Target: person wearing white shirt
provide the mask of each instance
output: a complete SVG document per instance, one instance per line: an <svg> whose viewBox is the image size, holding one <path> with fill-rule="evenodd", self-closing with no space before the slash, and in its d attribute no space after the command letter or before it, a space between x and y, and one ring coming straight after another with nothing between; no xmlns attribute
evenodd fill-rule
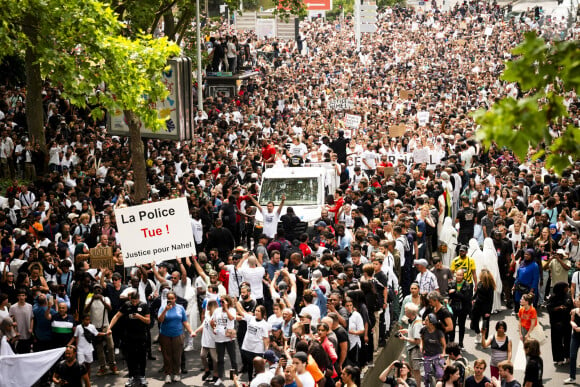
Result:
<svg viewBox="0 0 580 387"><path fill-rule="evenodd" d="M267 203L267 208L265 209L258 203L254 197L250 195L251 200L257 208L262 214L263 218L263 232L267 237L271 239L275 238L277 232L278 224L280 216L286 197L284 194L281 198L281 203L276 211L274 210L275 204L271 201Z"/></svg>
<svg viewBox="0 0 580 387"><path fill-rule="evenodd" d="M251 291L252 298L254 298L259 305L263 305L264 301L264 298L262 282L265 274L265 270L262 266L258 266L258 259L254 256L250 256L247 260L247 266L242 266L245 262L246 258L244 258L238 263L237 267L241 274L244 281L249 283Z"/></svg>
<svg viewBox="0 0 580 387"><path fill-rule="evenodd" d="M374 175L376 169L376 165L378 157L378 154L372 149L373 145L369 143L366 150L362 154L362 160L366 174L370 176Z"/></svg>
<svg viewBox="0 0 580 387"><path fill-rule="evenodd" d="M292 364L294 365L296 374L296 378L300 380L302 387L315 387L316 385L314 379L310 373L306 369L308 361L308 354L300 351L293 355L292 360Z"/></svg>
<svg viewBox="0 0 580 387"><path fill-rule="evenodd" d="M269 341L270 325L265 319L267 315L266 308L262 305L258 305L255 310L254 315L245 311L239 302L236 302L236 308L238 312L247 323L247 330L245 334L241 348L243 364L244 364L248 372L248 379L251 380L253 376L253 361L256 356L261 357L269 346Z"/></svg>
<svg viewBox="0 0 580 387"><path fill-rule="evenodd" d="M345 306L349 315L348 322L349 351L346 357L354 364L358 364L360 348L361 348L361 336L366 334L368 328L365 325L362 317L359 312L355 310L352 299L347 298L345 302Z"/></svg>
<svg viewBox="0 0 580 387"><path fill-rule="evenodd" d="M235 343L236 335L235 328L236 310L233 306L233 301L230 296L226 296L221 299L221 306L216 309L211 317L215 324L215 335L214 339L216 344L216 348L218 359L217 365L219 378L224 378L225 358L225 354L226 348L230 359L231 365L233 369L238 369L237 364L236 347Z"/></svg>

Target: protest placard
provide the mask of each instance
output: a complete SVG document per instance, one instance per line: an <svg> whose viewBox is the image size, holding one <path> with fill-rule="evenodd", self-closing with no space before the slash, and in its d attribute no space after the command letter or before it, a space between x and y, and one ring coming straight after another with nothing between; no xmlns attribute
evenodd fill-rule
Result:
<svg viewBox="0 0 580 387"><path fill-rule="evenodd" d="M126 267L149 263L154 260L158 262L188 256L196 253L186 197L176 199L123 208L116 208L115 214L119 231L119 237Z"/></svg>
<svg viewBox="0 0 580 387"><path fill-rule="evenodd" d="M353 109L354 105L351 99L347 98L340 98L338 99L333 99L329 101L328 105L328 109L337 111L348 110Z"/></svg>
<svg viewBox="0 0 580 387"><path fill-rule="evenodd" d="M106 247L99 246L90 249L90 256L89 263L92 268L107 268L113 270L114 268L113 250L112 247Z"/></svg>
<svg viewBox="0 0 580 387"><path fill-rule="evenodd" d="M357 115L346 114L345 119L345 126L350 128L357 129L359 126L361 122L361 116Z"/></svg>
<svg viewBox="0 0 580 387"><path fill-rule="evenodd" d="M427 111L419 111L417 114L417 118L419 126L425 126L429 121L429 112Z"/></svg>
<svg viewBox="0 0 580 387"><path fill-rule="evenodd" d="M395 138L400 137L404 135L406 131L406 125L402 124L398 124L400 125L394 125L389 127L389 136L393 138Z"/></svg>

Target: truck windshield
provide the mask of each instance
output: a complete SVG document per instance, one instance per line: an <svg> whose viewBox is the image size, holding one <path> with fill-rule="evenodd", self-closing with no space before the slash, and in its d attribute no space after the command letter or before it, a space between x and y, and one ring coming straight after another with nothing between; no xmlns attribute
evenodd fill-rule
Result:
<svg viewBox="0 0 580 387"><path fill-rule="evenodd" d="M260 195L260 205L266 206L269 201L273 201L276 207L280 204L282 195L286 195L285 206L300 205L317 205L318 181L316 177L310 178L292 178L264 179Z"/></svg>

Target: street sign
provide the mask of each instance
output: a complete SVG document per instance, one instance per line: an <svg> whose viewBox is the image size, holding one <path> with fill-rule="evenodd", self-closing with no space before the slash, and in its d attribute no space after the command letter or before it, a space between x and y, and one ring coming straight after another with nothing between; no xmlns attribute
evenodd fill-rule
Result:
<svg viewBox="0 0 580 387"><path fill-rule="evenodd" d="M376 25L374 24L361 24L360 27L360 32L363 33L375 33L378 29Z"/></svg>

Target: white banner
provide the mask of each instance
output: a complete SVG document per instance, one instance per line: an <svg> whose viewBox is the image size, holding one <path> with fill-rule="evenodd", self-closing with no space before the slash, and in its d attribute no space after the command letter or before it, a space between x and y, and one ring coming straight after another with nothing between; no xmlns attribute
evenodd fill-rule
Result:
<svg viewBox="0 0 580 387"><path fill-rule="evenodd" d="M333 99L329 101L328 105L328 109L337 111L348 110L353 109L354 105L351 99L347 98L341 98L339 99Z"/></svg>
<svg viewBox="0 0 580 387"><path fill-rule="evenodd" d="M192 255L196 253L186 197L176 199L117 209L115 213L124 260L126 266L134 266L154 261L159 262Z"/></svg>
<svg viewBox="0 0 580 387"><path fill-rule="evenodd" d="M361 122L361 116L357 115L346 114L345 117L345 126L353 129L357 129L359 126Z"/></svg>

